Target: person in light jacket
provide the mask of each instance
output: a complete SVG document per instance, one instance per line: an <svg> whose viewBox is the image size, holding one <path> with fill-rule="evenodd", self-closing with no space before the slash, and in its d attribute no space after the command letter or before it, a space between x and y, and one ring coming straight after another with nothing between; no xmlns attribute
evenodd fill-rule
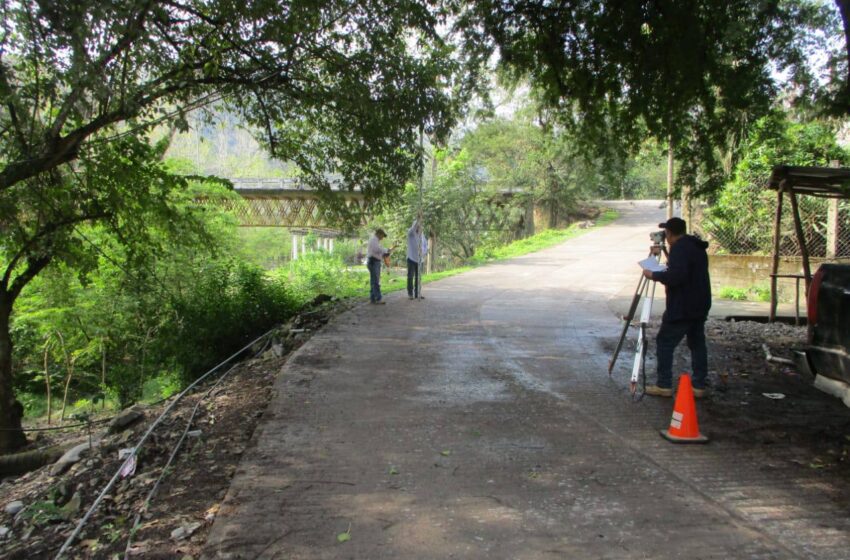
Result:
<svg viewBox="0 0 850 560"><path fill-rule="evenodd" d="M421 294L421 271L427 251L427 240L423 233L421 225L421 220L418 216L414 221L407 233L407 291L409 299L425 299Z"/></svg>
<svg viewBox="0 0 850 560"><path fill-rule="evenodd" d="M386 234L383 229L377 228L368 243L367 254L367 266L370 276L370 304L383 304L380 283L380 275L384 256L389 255L389 250L382 246L381 241L386 238Z"/></svg>

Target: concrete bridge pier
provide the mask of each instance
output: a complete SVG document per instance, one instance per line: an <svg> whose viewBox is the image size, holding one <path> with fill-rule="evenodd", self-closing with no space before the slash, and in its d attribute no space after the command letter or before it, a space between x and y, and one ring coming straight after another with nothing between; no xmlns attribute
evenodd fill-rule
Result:
<svg viewBox="0 0 850 560"><path fill-rule="evenodd" d="M299 258L307 254L308 248L306 239L311 230L301 229L296 230L291 230L292 247L291 254L291 260L295 261ZM335 240L337 233L328 231L315 232L318 234L314 248L320 250L331 252L334 250Z"/></svg>
<svg viewBox="0 0 850 560"><path fill-rule="evenodd" d="M301 246L303 239L301 234L293 231L291 234L291 260L294 261L298 259L299 255L299 246ZM304 252L302 247L301 252L302 257Z"/></svg>

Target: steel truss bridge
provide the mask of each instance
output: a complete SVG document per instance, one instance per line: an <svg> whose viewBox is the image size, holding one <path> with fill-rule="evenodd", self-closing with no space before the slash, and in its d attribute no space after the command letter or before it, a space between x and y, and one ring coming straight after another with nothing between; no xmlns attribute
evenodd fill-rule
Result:
<svg viewBox="0 0 850 560"><path fill-rule="evenodd" d="M292 236L292 260L307 251L305 240L309 232L317 236L318 247L333 251L334 240L343 236L329 213L322 206L323 202L318 193L297 179L288 178L266 179L241 178L230 180L238 197L201 198L197 201L203 205L215 206L234 215L242 227L276 227L289 229ZM368 221L370 206L359 191L333 190L333 196L341 197L346 207L355 217L354 224L365 225ZM521 231L524 226L520 223L487 223L484 229L503 231ZM512 196L512 191L501 194L505 201ZM491 221L482 219L481 223Z"/></svg>
<svg viewBox="0 0 850 560"><path fill-rule="evenodd" d="M323 209L319 194L296 179L230 179L239 198L231 197L224 197L217 199L204 199L201 203L214 205L231 213L239 220L240 226L249 227L280 227L294 229L325 230L329 233L336 230L328 212ZM344 205L358 217L358 223L365 224L369 208L362 194L356 191L335 190L333 196L343 197Z"/></svg>

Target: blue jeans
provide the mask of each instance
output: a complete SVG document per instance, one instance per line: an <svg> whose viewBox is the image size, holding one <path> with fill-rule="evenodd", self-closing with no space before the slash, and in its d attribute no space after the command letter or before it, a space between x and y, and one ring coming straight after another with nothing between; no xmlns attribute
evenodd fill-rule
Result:
<svg viewBox="0 0 850 560"><path fill-rule="evenodd" d="M408 258L407 261L407 292L409 297L419 297L421 284L419 268L420 264Z"/></svg>
<svg viewBox="0 0 850 560"><path fill-rule="evenodd" d="M704 329L704 320L677 321L673 322L663 320L656 338L657 348L657 386L664 388L672 388L672 366L674 350L683 337L687 336L687 344L691 354L691 362L693 371L692 380L693 387L697 389L706 389L707 367L707 350Z"/></svg>
<svg viewBox="0 0 850 560"><path fill-rule="evenodd" d="M382 298L380 286L381 260L377 259L373 257L369 257L366 264L370 274L370 301L374 303L380 301Z"/></svg>

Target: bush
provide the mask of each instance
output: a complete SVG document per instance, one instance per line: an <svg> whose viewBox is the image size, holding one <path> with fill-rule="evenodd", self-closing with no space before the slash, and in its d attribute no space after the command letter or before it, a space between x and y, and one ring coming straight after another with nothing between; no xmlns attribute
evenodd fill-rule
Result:
<svg viewBox="0 0 850 560"><path fill-rule="evenodd" d="M174 303L176 320L160 334L161 348L160 362L173 361L187 381L195 378L239 349L263 332L277 324L287 321L299 304L280 279L268 276L257 266L231 261L210 264L197 271L197 282Z"/></svg>
<svg viewBox="0 0 850 560"><path fill-rule="evenodd" d="M747 288L722 287L716 296L720 299L725 299L739 301L749 301L768 302L770 299L770 289L762 286L751 286Z"/></svg>
<svg viewBox="0 0 850 560"><path fill-rule="evenodd" d="M176 372L167 372L145 382L142 387L141 400L145 402L154 402L165 399L178 392L182 389L182 380L180 375Z"/></svg>
<svg viewBox="0 0 850 560"><path fill-rule="evenodd" d="M290 263L288 267L278 269L274 274L279 282L288 284L296 301L306 303L319 294L326 294L342 297L351 297L368 293L368 271L365 266L357 264L349 266L344 263L341 254L336 252L330 254L324 251L318 251L313 253L309 253Z"/></svg>

